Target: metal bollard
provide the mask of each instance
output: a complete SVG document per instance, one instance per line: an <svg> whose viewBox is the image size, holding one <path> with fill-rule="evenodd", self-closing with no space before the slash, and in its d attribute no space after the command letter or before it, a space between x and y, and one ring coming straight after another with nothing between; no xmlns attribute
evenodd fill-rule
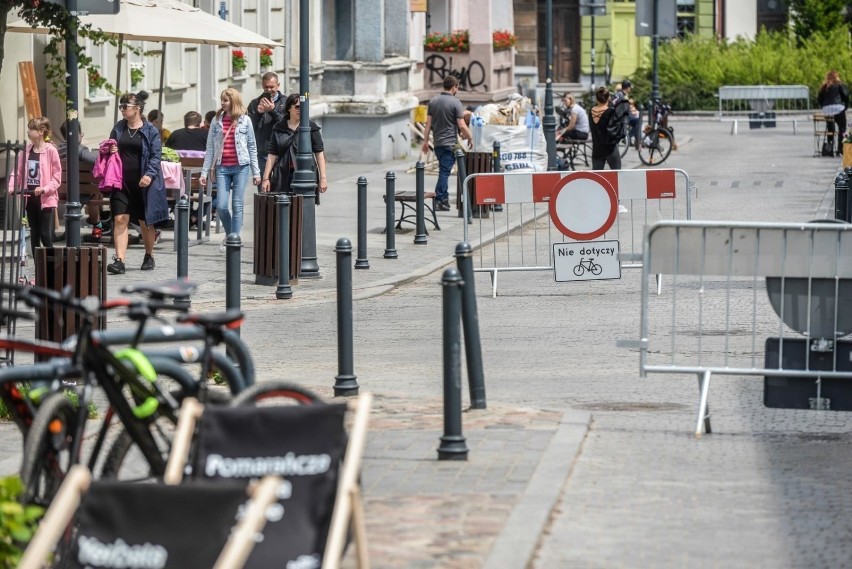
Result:
<svg viewBox="0 0 852 569"><path fill-rule="evenodd" d="M226 310L235 309L240 309L241 265L241 240L238 233L232 233L227 236L225 241L226 251ZM240 331L238 327L236 331L238 335Z"/></svg>
<svg viewBox="0 0 852 569"><path fill-rule="evenodd" d="M276 201L278 220L278 283L275 294L277 299L292 299L293 291L289 282L290 264L290 198L285 194L277 194Z"/></svg>
<svg viewBox="0 0 852 569"><path fill-rule="evenodd" d="M428 243L425 219L425 165L422 161L418 161L415 166L416 170L416 183L415 190L416 201L415 205L416 219L416 230L413 244L424 245Z"/></svg>
<svg viewBox="0 0 852 569"><path fill-rule="evenodd" d="M395 187L396 177L394 172L388 172L385 177L386 181L386 192L385 196L386 206L386 247L383 257L387 259L398 259L398 254L395 245Z"/></svg>
<svg viewBox="0 0 852 569"><path fill-rule="evenodd" d="M492 172L497 173L502 173L501 158L501 146L500 142L495 140L493 144L492 159ZM498 212L503 212L503 204L495 204L493 207L493 211Z"/></svg>
<svg viewBox="0 0 852 569"><path fill-rule="evenodd" d="M367 179L364 177L359 177L357 184L357 229L358 233L357 256L355 263L355 269L370 269L367 248Z"/></svg>
<svg viewBox="0 0 852 569"><path fill-rule="evenodd" d="M459 212L459 217L463 217L467 220L468 224L472 223L472 214L469 195L464 190L464 181L467 177L465 163L465 155L463 149L457 149L455 153L457 168L457 174L459 191L464 193L461 197L462 207ZM465 227L465 241L467 241L467 230Z"/></svg>
<svg viewBox="0 0 852 569"><path fill-rule="evenodd" d="M461 242L456 246L455 254L458 270L463 281L462 294L462 321L471 405L471 409L487 409L484 374L474 277L473 252L472 248L467 242Z"/></svg>
<svg viewBox="0 0 852 569"><path fill-rule="evenodd" d="M184 193L181 197L176 206L175 237L177 252L177 266L176 277L179 279L188 279L188 250L189 212L190 206L186 195ZM175 299L175 305L188 307L191 302L189 298L184 299Z"/></svg>
<svg viewBox="0 0 852 569"><path fill-rule="evenodd" d="M443 287L443 386L444 408L444 432L437 451L439 460L467 460L468 450L462 431L461 359L460 334L459 324L461 308L461 297L463 282L458 270L454 268L448 268L443 273L441 283Z"/></svg>
<svg viewBox="0 0 852 569"><path fill-rule="evenodd" d="M358 395L359 387L354 370L353 337L353 307L352 284L352 244L348 238L340 238L337 242L335 249L336 254L337 290L338 363L338 374L335 378L334 396L351 396Z"/></svg>

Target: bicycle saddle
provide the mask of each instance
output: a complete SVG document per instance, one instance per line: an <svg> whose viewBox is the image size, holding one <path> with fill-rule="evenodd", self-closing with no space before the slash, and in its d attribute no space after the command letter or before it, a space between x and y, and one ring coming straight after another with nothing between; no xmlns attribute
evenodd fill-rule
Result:
<svg viewBox="0 0 852 569"><path fill-rule="evenodd" d="M244 319L244 314L238 309L232 309L224 312L206 313L198 313L180 314L177 318L177 322L193 324L207 328L231 327L239 324Z"/></svg>
<svg viewBox="0 0 852 569"><path fill-rule="evenodd" d="M151 299L162 300L169 298L187 298L196 290L197 286L196 284L183 279L177 279L173 280L130 284L122 287L121 292L125 294L147 294Z"/></svg>

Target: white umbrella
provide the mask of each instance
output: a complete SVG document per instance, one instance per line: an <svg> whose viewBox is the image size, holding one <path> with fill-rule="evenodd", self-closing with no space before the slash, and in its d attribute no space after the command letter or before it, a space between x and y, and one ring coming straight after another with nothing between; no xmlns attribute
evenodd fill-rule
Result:
<svg viewBox="0 0 852 569"><path fill-rule="evenodd" d="M161 68L160 103L161 108L165 62L165 42L219 45L241 47L279 47L283 45L178 0L121 0L120 12L115 15L89 15L80 17L81 24L91 26L119 39L119 46L117 76L120 77L120 68L122 44L124 40L163 42L163 56ZM7 32L48 34L48 28L31 26L22 19L8 25ZM120 88L117 77L116 88Z"/></svg>

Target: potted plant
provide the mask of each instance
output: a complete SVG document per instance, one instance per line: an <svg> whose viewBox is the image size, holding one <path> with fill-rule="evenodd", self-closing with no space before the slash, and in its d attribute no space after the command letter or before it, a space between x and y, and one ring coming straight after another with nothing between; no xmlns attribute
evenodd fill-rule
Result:
<svg viewBox="0 0 852 569"><path fill-rule="evenodd" d="M88 90L90 98L96 95L107 83L107 79L102 76L96 68L91 68L88 72Z"/></svg>
<svg viewBox="0 0 852 569"><path fill-rule="evenodd" d="M247 66L247 61L244 52L241 50L232 50L232 67L234 75L241 75Z"/></svg>
<svg viewBox="0 0 852 569"><path fill-rule="evenodd" d="M842 147L843 151L842 156L842 164L843 168L852 168L852 131L847 131L843 137L842 141L843 145Z"/></svg>
<svg viewBox="0 0 852 569"><path fill-rule="evenodd" d="M260 66L262 71L265 71L273 66L273 52L271 48L262 48L260 51Z"/></svg>
<svg viewBox="0 0 852 569"><path fill-rule="evenodd" d="M145 76L144 63L130 63L130 79L131 89L135 91L139 87L141 87L141 83Z"/></svg>
<svg viewBox="0 0 852 569"><path fill-rule="evenodd" d="M469 30L458 30L448 34L438 33L427 34L424 40L424 49L427 51L457 53L465 53L470 51Z"/></svg>
<svg viewBox="0 0 852 569"><path fill-rule="evenodd" d="M492 43L494 52L509 50L517 44L517 37L511 32L507 30L497 30L492 33Z"/></svg>

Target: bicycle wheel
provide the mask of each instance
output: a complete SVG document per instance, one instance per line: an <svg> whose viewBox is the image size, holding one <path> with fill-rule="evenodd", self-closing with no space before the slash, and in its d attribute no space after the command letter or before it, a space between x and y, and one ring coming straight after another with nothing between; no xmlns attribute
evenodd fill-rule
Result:
<svg viewBox="0 0 852 569"><path fill-rule="evenodd" d="M75 462L70 452L77 432L78 417L76 409L63 392L49 394L41 403L26 436L21 469L21 479L25 487L25 501L47 507L50 504L70 468Z"/></svg>
<svg viewBox="0 0 852 569"><path fill-rule="evenodd" d="M602 268L601 265L592 263L590 266L590 270L592 274L596 276L600 274L602 272Z"/></svg>
<svg viewBox="0 0 852 569"><path fill-rule="evenodd" d="M618 144L619 153L622 158L625 157L630 148L630 138L629 134L621 139Z"/></svg>
<svg viewBox="0 0 852 569"><path fill-rule="evenodd" d="M583 275L585 271L585 267L582 265L578 265L573 268L573 273L576 274L574 275L579 277Z"/></svg>
<svg viewBox="0 0 852 569"><path fill-rule="evenodd" d="M110 446L102 465L101 472L101 478L111 478L126 481L153 481L158 477L152 471L142 452L135 443L131 434L122 426L120 431ZM161 419L152 424L152 431L157 433L155 437L163 456L166 461L171 450L171 435L175 426L165 419ZM219 390L208 390L207 397L208 403L216 405L225 405L232 401L230 394ZM178 401L182 400L182 392L178 389L171 392Z"/></svg>
<svg viewBox="0 0 852 569"><path fill-rule="evenodd" d="M643 136L643 139L639 149L639 156L642 163L648 166L654 166L663 163L668 157L671 152L673 144L673 136L669 130L661 127L658 127Z"/></svg>
<svg viewBox="0 0 852 569"><path fill-rule="evenodd" d="M245 405L260 405L305 404L322 403L321 398L309 390L295 384L282 381L274 381L256 384L242 392L234 398L232 404L236 406Z"/></svg>

